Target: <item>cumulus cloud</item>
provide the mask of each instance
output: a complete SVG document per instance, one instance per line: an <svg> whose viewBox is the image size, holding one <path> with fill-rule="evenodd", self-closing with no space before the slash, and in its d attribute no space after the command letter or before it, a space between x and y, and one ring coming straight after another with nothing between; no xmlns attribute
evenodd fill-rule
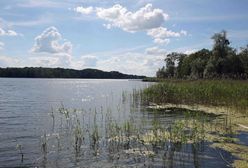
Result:
<svg viewBox="0 0 248 168"><path fill-rule="evenodd" d="M127 32L133 33L139 31L147 31L147 35L152 36L154 43L161 45L163 44L165 45L170 42L170 38L175 37L179 37L187 35L187 33L184 29L179 32L175 32L168 29L162 26L165 21L169 18L169 15L162 10L158 8L154 8L152 4L148 3L148 4L135 11L130 11L126 8L119 4L115 4L114 6L108 8L96 7L89 6L91 7L83 7L81 6L74 8L74 11L83 14L87 15L93 13L95 14L97 18L107 21L102 25L108 29L115 27L119 28ZM141 0L142 3L146 1Z"/></svg>
<svg viewBox="0 0 248 168"><path fill-rule="evenodd" d="M79 13L88 15L89 14L93 13L94 11L93 7L89 6L91 7L85 7L85 8L81 6L74 8L74 11Z"/></svg>
<svg viewBox="0 0 248 168"><path fill-rule="evenodd" d="M72 50L72 46L71 42L65 40L59 32L57 28L52 26L53 27L49 27L46 29L39 35L35 38L35 43L31 50L31 53L36 54L37 57L33 59L35 63L52 67L70 67L72 62L72 58L71 54Z"/></svg>
<svg viewBox="0 0 248 168"><path fill-rule="evenodd" d="M164 38L166 39L156 38L154 39L154 43L161 45L163 44L166 45L170 43L170 39L168 39Z"/></svg>
<svg viewBox="0 0 248 168"><path fill-rule="evenodd" d="M0 27L0 36L18 36L19 34L13 30L4 30L4 29Z"/></svg>
<svg viewBox="0 0 248 168"><path fill-rule="evenodd" d="M169 39L167 38L174 37L179 37L183 35L187 35L187 32L184 30L179 31L181 32L176 32L166 29L168 28L162 27L156 27L158 28L154 28L147 31L147 35L151 36L154 40L155 43L160 44L167 44L169 43Z"/></svg>
<svg viewBox="0 0 248 168"><path fill-rule="evenodd" d="M62 36L56 28L52 26L46 29L39 35L35 38L35 43L31 51L35 53L43 53L41 52L50 53L67 53L67 54L71 53L72 47L72 46L71 42L67 41L62 43L60 43L60 41L64 41L62 38Z"/></svg>
<svg viewBox="0 0 248 168"><path fill-rule="evenodd" d="M145 6L134 12L129 11L124 7L119 4L117 4L109 8L96 7L95 10L91 7L86 8L82 7L77 7L75 11L81 13L85 14L89 14L93 12L93 10L98 18L105 20L109 23L104 25L108 28L114 27L117 27L122 29L125 31L130 32L134 32L142 30L146 30L158 27L162 25L164 21L168 19L168 14L166 14L163 10L155 8L153 8L152 4L148 4Z"/></svg>
<svg viewBox="0 0 248 168"><path fill-rule="evenodd" d="M146 54L150 55L163 56L166 54L166 50L164 49L163 49L156 47L150 47L152 48L147 48L146 50Z"/></svg>

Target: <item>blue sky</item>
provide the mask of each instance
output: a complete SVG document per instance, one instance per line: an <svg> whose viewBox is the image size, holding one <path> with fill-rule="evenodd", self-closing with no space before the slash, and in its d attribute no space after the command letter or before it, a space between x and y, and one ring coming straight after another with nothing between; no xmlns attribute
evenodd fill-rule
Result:
<svg viewBox="0 0 248 168"><path fill-rule="evenodd" d="M238 48L248 44L248 0L242 0L147 0L62 0L2 0L0 3L0 67L21 67L30 66L59 67L79 69L90 68L96 68L108 71L114 70L122 72L141 75L154 76L157 69L164 65L163 60L166 54L173 51L190 53L202 48L212 48L212 42L210 38L213 34L222 30L226 30L232 46Z"/></svg>

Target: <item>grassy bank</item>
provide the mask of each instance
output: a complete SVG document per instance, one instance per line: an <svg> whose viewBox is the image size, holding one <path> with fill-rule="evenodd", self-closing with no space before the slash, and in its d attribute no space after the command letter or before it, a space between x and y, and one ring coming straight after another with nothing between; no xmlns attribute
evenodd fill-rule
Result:
<svg viewBox="0 0 248 168"><path fill-rule="evenodd" d="M168 80L161 82L152 86L144 90L144 98L149 102L160 104L169 104L167 103L176 104L180 104L195 105L197 104L202 105L221 106L225 106L234 109L240 112L248 114L247 109L248 111L248 82L246 81L219 80L199 80L195 81L173 80Z"/></svg>

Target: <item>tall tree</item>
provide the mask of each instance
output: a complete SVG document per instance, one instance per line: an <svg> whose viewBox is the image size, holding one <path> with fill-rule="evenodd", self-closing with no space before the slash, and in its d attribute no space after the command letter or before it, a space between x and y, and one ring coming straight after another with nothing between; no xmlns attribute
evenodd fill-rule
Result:
<svg viewBox="0 0 248 168"><path fill-rule="evenodd" d="M168 54L165 60L166 64L166 73L168 77L175 77L177 74L177 69L176 67L177 65L180 61L182 59L185 57L185 54L181 53L173 52L169 54Z"/></svg>
<svg viewBox="0 0 248 168"><path fill-rule="evenodd" d="M214 41L214 43L212 51L212 55L209 60L207 65L204 71L204 77L206 78L219 77L224 75L228 70L228 55L233 54L234 50L230 47L229 46L230 42L227 38L226 31L225 32L224 30L219 33L214 34L212 37L212 38Z"/></svg>
<svg viewBox="0 0 248 168"><path fill-rule="evenodd" d="M238 56L240 60L245 74L248 75L248 45L245 46L247 47L243 47L242 46L241 51L238 55Z"/></svg>
<svg viewBox="0 0 248 168"><path fill-rule="evenodd" d="M214 34L212 37L213 41L214 39L214 44L212 52L213 52L213 56L219 58L225 58L227 55L229 49L229 45L230 43L228 39L227 38L226 34L227 34L225 30L222 31L222 32Z"/></svg>

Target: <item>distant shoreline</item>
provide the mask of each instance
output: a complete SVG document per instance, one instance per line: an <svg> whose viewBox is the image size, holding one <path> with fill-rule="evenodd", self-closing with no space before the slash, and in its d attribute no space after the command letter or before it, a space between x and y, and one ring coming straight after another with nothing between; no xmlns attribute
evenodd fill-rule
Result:
<svg viewBox="0 0 248 168"><path fill-rule="evenodd" d="M143 81L143 79L134 79L128 78L130 79L124 78L120 79L122 78L44 78L46 77L42 78L26 77L0 77L0 79L39 79L37 80L42 79L40 80L45 79L59 79L63 80L63 79L67 80L71 79L78 80L116 80L131 81L137 81L146 82L150 82L148 81Z"/></svg>
<svg viewBox="0 0 248 168"><path fill-rule="evenodd" d="M55 68L32 67L17 68L13 67L9 68L10 67L6 68L0 68L0 78L37 78L58 79L142 79L146 78L143 76L128 74L121 73L117 71L111 71L109 72L96 69L89 69L77 70L73 69Z"/></svg>

